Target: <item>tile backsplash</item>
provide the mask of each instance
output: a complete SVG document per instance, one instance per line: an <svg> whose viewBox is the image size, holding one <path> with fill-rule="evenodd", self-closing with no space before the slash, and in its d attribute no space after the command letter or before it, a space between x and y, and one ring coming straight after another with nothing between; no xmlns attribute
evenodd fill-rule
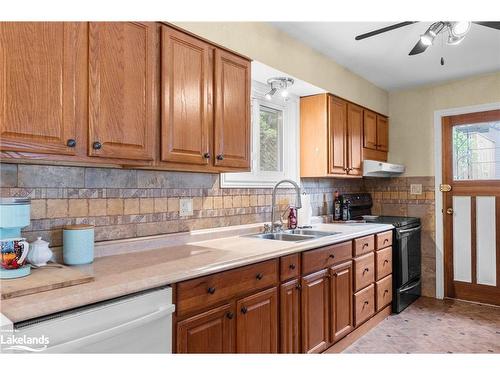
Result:
<svg viewBox="0 0 500 375"><path fill-rule="evenodd" d="M30 242L40 235L54 246L60 246L62 242L62 227L69 224L88 223L95 224L95 241L103 241L218 227L262 222L270 220L271 189L239 189L219 187L219 175L198 173L39 165L0 163L0 192L2 197L31 197L31 225L23 230L23 234ZM334 190L341 193L370 192L374 201L373 214L421 217L422 223L422 253L423 295L435 296L435 248L434 203L434 177L399 177L392 178L338 179L331 178L301 179L302 189L311 195L313 216L331 214ZM192 198L193 216L179 217L179 198ZM280 189L278 200L281 209L294 202L294 191L290 189ZM410 194L410 184L422 184L422 194Z"/></svg>

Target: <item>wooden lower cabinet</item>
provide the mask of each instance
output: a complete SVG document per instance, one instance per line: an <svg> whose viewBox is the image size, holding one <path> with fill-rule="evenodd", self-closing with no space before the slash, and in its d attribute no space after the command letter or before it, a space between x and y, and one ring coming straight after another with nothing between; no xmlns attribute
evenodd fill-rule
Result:
<svg viewBox="0 0 500 375"><path fill-rule="evenodd" d="M331 305L331 325L330 323L331 337L332 341L336 342L353 330L354 326L353 317L353 268L352 261L331 267L331 283L330 287Z"/></svg>
<svg viewBox="0 0 500 375"><path fill-rule="evenodd" d="M280 353L301 353L300 341L300 291L301 287L299 279L294 279L282 284L280 288Z"/></svg>
<svg viewBox="0 0 500 375"><path fill-rule="evenodd" d="M234 306L230 304L226 304L181 321L177 325L177 353L234 353L235 343L235 321Z"/></svg>
<svg viewBox="0 0 500 375"><path fill-rule="evenodd" d="M330 277L329 270L325 269L303 277L301 282L302 288L301 302L302 310L302 348L304 353L320 353L328 347L330 341L329 338L330 305L329 301L330 295L329 285L330 283Z"/></svg>
<svg viewBox="0 0 500 375"><path fill-rule="evenodd" d="M278 353L278 311L277 307L278 291L276 287L255 294L237 301L237 308L236 353Z"/></svg>

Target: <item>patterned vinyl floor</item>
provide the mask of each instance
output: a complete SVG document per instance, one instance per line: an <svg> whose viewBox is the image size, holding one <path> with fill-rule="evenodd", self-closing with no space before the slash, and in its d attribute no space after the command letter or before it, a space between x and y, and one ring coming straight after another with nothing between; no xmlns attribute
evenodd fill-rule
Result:
<svg viewBox="0 0 500 375"><path fill-rule="evenodd" d="M439 300L431 298L422 297L398 315L393 315L387 318L377 326L346 349L343 353L500 353L500 307L476 304L453 300Z"/></svg>

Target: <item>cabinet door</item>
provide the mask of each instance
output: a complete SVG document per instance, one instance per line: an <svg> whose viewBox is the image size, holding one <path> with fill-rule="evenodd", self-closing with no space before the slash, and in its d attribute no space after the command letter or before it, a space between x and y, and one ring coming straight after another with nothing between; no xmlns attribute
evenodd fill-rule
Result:
<svg viewBox="0 0 500 375"><path fill-rule="evenodd" d="M377 115L369 110L364 110L364 114L363 137L363 146L370 149L377 150Z"/></svg>
<svg viewBox="0 0 500 375"><path fill-rule="evenodd" d="M300 279L295 279L281 285L280 290L280 353L301 353L300 343Z"/></svg>
<svg viewBox="0 0 500 375"><path fill-rule="evenodd" d="M302 288L301 300L302 308L302 314L301 318L302 326L302 347L304 353L316 353L321 352L327 348L329 343L329 321L330 317L329 296L329 270L326 269L303 277L301 282Z"/></svg>
<svg viewBox="0 0 500 375"><path fill-rule="evenodd" d="M277 353L278 345L278 322L277 299L277 288L275 287L255 294L237 301L237 323L236 338L237 336L236 349L237 353Z"/></svg>
<svg viewBox="0 0 500 375"><path fill-rule="evenodd" d="M8 151L23 151L39 153L75 154L76 144L85 140L78 137L77 131L84 125L86 70L86 23L38 22L1 22L0 27L0 95L1 99L0 110L0 149Z"/></svg>
<svg viewBox="0 0 500 375"><path fill-rule="evenodd" d="M235 315L233 306L227 304L222 306L181 321L177 323L177 353L234 353Z"/></svg>
<svg viewBox="0 0 500 375"><path fill-rule="evenodd" d="M362 142L363 120L363 109L356 105L349 103L347 107L347 121L348 159L348 166L349 170L347 174L359 176L362 175Z"/></svg>
<svg viewBox="0 0 500 375"><path fill-rule="evenodd" d="M388 151L388 119L384 117L377 115L377 149L381 151Z"/></svg>
<svg viewBox="0 0 500 375"><path fill-rule="evenodd" d="M208 99L211 94L211 84L213 75L210 66L210 56L212 49L210 45L195 38L166 26L162 26L162 138L161 155L163 161L197 164L208 164L211 157L209 146L209 127L211 123L211 111L209 110Z"/></svg>
<svg viewBox="0 0 500 375"><path fill-rule="evenodd" d="M215 124L214 129L215 165L222 167L245 169L250 169L250 62L223 50L216 49L215 54Z"/></svg>
<svg viewBox="0 0 500 375"><path fill-rule="evenodd" d="M331 284L330 288L331 294L331 309L332 313L331 318L331 337L333 342L337 341L352 331L354 326L353 317L353 289L352 285L353 281L353 270L352 261L350 261L331 268Z"/></svg>
<svg viewBox="0 0 500 375"><path fill-rule="evenodd" d="M148 160L153 159L153 134L157 121L154 108L155 108L157 92L155 81L157 31L155 23L119 22L97 22L89 24L89 155L103 157Z"/></svg>
<svg viewBox="0 0 500 375"><path fill-rule="evenodd" d="M328 109L329 139L329 174L346 174L347 164L347 102L333 96L329 96Z"/></svg>

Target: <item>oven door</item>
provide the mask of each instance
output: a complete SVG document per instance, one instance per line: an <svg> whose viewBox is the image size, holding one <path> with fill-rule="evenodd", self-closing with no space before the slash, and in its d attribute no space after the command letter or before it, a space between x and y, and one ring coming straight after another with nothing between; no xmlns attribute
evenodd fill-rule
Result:
<svg viewBox="0 0 500 375"><path fill-rule="evenodd" d="M421 272L421 225L416 226L399 228L395 229L396 244L397 242L395 265L397 268L395 284L395 288L398 288L410 282L420 278Z"/></svg>

